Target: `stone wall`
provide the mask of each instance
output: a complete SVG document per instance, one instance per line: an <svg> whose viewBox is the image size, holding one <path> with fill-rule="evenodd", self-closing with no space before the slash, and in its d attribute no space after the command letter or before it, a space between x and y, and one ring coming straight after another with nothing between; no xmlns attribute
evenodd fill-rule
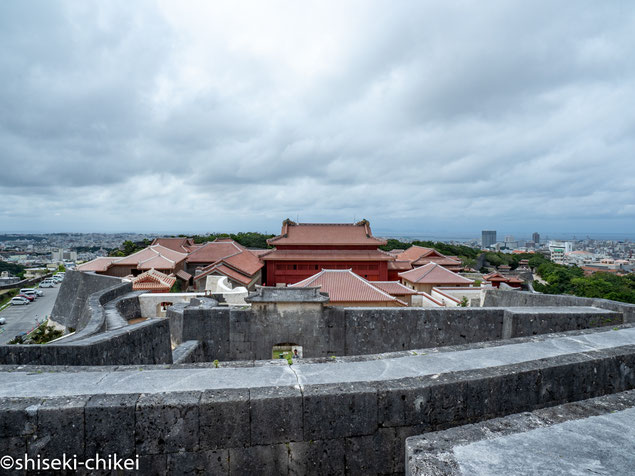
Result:
<svg viewBox="0 0 635 476"><path fill-rule="evenodd" d="M78 271L67 271L65 277L60 286L59 292L51 314L51 319L61 325L79 330L83 328L87 323L90 317L86 307L86 303L90 295L94 293L115 286L123 281L118 278L90 273L85 273Z"/></svg>
<svg viewBox="0 0 635 476"><path fill-rule="evenodd" d="M410 436L514 413L546 407L635 388L635 345L544 359L510 365L396 380L316 385L234 388L194 391L169 391L161 393L93 394L61 397L8 399L0 400L0 440L8 455L36 454L58 458L62 453L84 455L117 453L121 457L140 455L140 471L144 474L155 474L201 472L212 474L401 474L404 470L404 440Z"/></svg>
<svg viewBox="0 0 635 476"><path fill-rule="evenodd" d="M484 294L482 306L511 307L529 307L536 306L540 307L551 306L572 306L595 307L623 313L625 323L635 323L635 305L605 299L593 298L586 298L569 295L555 295L515 291L493 290L487 290Z"/></svg>
<svg viewBox="0 0 635 476"><path fill-rule="evenodd" d="M164 319L152 319L140 323L93 335L78 342L66 342L62 340L54 343L41 345L0 345L0 365L62 365L66 366L89 365L95 366L108 365L143 364L161 364L172 363L172 353L169 337L169 323Z"/></svg>
<svg viewBox="0 0 635 476"><path fill-rule="evenodd" d="M196 304L173 306L168 313L174 347L187 340L200 340L204 342L202 354L207 361L250 360L271 359L273 345L284 343L303 346L303 356L309 358L368 354L492 341L507 338L566 331L593 327L618 325L622 323L622 314L600 309L578 308L530 308L526 309L482 308L353 308L323 307L318 303L309 303L302 307L289 303L268 304L245 310L214 306L214 300L200 299Z"/></svg>
<svg viewBox="0 0 635 476"><path fill-rule="evenodd" d="M169 323L164 319L154 319L128 326L128 320L140 316L139 292L131 292L132 284L116 278L78 272L68 272L59 293L54 307L58 312L56 321L75 322L81 326L77 331L59 340L44 345L0 345L0 364L37 365L107 365L172 363ZM72 304L67 301L73 295L74 299ZM64 315L58 313L69 311Z"/></svg>
<svg viewBox="0 0 635 476"><path fill-rule="evenodd" d="M632 474L633 466L632 437L634 427L628 424L635 411L635 390L619 393L498 418L479 423L408 438L406 442L406 476L427 476L431 475L460 476L466 474L509 475L520 474L531 475L554 474Z"/></svg>

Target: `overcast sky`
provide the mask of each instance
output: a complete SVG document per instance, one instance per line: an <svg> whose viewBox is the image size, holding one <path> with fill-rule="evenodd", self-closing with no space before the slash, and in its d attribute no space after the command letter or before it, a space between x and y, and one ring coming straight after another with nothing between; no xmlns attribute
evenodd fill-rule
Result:
<svg viewBox="0 0 635 476"><path fill-rule="evenodd" d="M0 232L21 231L278 231L283 218L344 223L367 217L375 230L402 232L470 232L483 229L635 234L635 5L630 1L344 1L232 2L184 1L6 1L0 2Z"/></svg>

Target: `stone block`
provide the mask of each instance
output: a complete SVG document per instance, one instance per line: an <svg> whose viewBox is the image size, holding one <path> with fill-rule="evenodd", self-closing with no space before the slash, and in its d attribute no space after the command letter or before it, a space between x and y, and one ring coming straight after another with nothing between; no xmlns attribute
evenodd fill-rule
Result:
<svg viewBox="0 0 635 476"><path fill-rule="evenodd" d="M289 444L289 475L293 476L316 475L314 476L344 474L346 465L345 452L345 446L341 440L333 439L335 440L320 440L300 442L293 442Z"/></svg>
<svg viewBox="0 0 635 476"><path fill-rule="evenodd" d="M250 423L249 390L230 389L222 390L209 390L202 393L199 407L200 417L200 445L202 449L213 449L246 446L250 446Z"/></svg>
<svg viewBox="0 0 635 476"><path fill-rule="evenodd" d="M252 445L279 443L294 441L302 441L303 435L302 394L299 389L292 387L265 387L250 389L251 440Z"/></svg>
<svg viewBox="0 0 635 476"><path fill-rule="evenodd" d="M139 395L135 394L113 395L99 394L91 397L85 408L85 441L87 458L96 454L105 455L115 454L126 458L135 456L135 408Z"/></svg>
<svg viewBox="0 0 635 476"><path fill-rule="evenodd" d="M231 448L229 451L230 474L257 476L283 475L288 474L289 450L289 446L285 444L277 444L279 445L257 446L253 446L245 448Z"/></svg>
<svg viewBox="0 0 635 476"><path fill-rule="evenodd" d="M28 441L28 453L32 456L38 455L51 458L61 457L63 453L70 455L84 455L84 408L90 396L74 396L72 397L57 397L45 400L37 409L37 429Z"/></svg>
<svg viewBox="0 0 635 476"><path fill-rule="evenodd" d="M136 407L136 438L135 443L138 454L158 454L183 451L194 451L198 450L199 432L199 401L201 396L200 392L172 392L159 394L143 394L139 397Z"/></svg>
<svg viewBox="0 0 635 476"><path fill-rule="evenodd" d="M0 437L20 436L32 434L35 430L37 422L37 410L43 399L35 398L5 398L0 400Z"/></svg>
<svg viewBox="0 0 635 476"><path fill-rule="evenodd" d="M353 475L382 474L389 474L394 473L397 465L398 453L403 452L403 446L396 440L396 428L382 428L372 435L346 438L345 442L346 452L346 474Z"/></svg>
<svg viewBox="0 0 635 476"><path fill-rule="evenodd" d="M152 455L139 455L139 473L144 475L163 476L168 474L167 467L167 454L156 454Z"/></svg>
<svg viewBox="0 0 635 476"><path fill-rule="evenodd" d="M209 450L192 453L187 452L181 453L171 453L167 455L167 468L168 474L189 475L229 475L229 450Z"/></svg>
<svg viewBox="0 0 635 476"><path fill-rule="evenodd" d="M428 380L419 378L408 378L395 381L390 381L385 383L379 384L377 388L378 402L378 423L383 426L389 427L396 426L426 424L430 424L430 389Z"/></svg>
<svg viewBox="0 0 635 476"><path fill-rule="evenodd" d="M15 458L18 457L22 457L27 451L27 445L26 441L27 437L23 436L19 437L0 437L0 457L5 455L9 455Z"/></svg>
<svg viewBox="0 0 635 476"><path fill-rule="evenodd" d="M375 388L363 383L350 383L346 384L334 384L307 386L304 390L304 440L310 440L368 435L374 433L377 428L377 392Z"/></svg>

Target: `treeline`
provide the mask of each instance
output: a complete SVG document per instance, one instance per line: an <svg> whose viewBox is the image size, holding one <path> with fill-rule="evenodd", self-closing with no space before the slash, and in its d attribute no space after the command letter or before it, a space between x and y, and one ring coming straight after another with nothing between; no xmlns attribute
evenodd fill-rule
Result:
<svg viewBox="0 0 635 476"><path fill-rule="evenodd" d="M390 238L392 239L387 239L387 244L379 248L385 251L389 251L395 249L407 249L414 245L428 248L432 248L447 256L457 256L462 258L466 258L474 260L478 257L481 251L464 245L453 245L441 242L424 241L402 242L399 240Z"/></svg>
<svg viewBox="0 0 635 476"><path fill-rule="evenodd" d="M243 246L250 248L258 248L262 249L271 248L267 243L266 240L275 236L272 234L264 234L256 232L241 232L236 234L218 233L214 233L207 235L193 235L194 242L198 244L213 241L218 238L230 238Z"/></svg>
<svg viewBox="0 0 635 476"><path fill-rule="evenodd" d="M503 265L508 265L513 270L519 266L521 260L528 260L530 268L536 268L545 263L550 263L550 260L543 255L538 253L531 253L511 254L499 252L493 252L489 251L484 253L484 257L489 265L497 267ZM482 272L488 271L486 269Z"/></svg>
<svg viewBox="0 0 635 476"><path fill-rule="evenodd" d="M598 272L585 277L583 270L575 266L570 267L549 262L539 265L536 272L548 284L544 284L534 281L533 286L536 291L551 294L570 294L581 297L600 298L635 304L635 274L631 273L624 276L620 276L610 273Z"/></svg>
<svg viewBox="0 0 635 476"><path fill-rule="evenodd" d="M6 261L0 261L0 272L4 271L8 271L10 275L16 276L24 279L25 267L19 264L4 262Z"/></svg>
<svg viewBox="0 0 635 476"><path fill-rule="evenodd" d="M111 249L108 255L114 257L121 257L128 256L149 246L153 241L145 238L143 241L133 242L129 240L124 241L120 247L112 250Z"/></svg>

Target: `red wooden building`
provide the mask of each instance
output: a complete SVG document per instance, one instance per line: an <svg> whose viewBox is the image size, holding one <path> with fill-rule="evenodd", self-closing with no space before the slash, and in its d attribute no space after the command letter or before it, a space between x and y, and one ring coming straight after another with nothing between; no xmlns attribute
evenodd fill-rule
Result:
<svg viewBox="0 0 635 476"><path fill-rule="evenodd" d="M353 224L322 224L296 223L290 220L284 220L280 235L268 240L268 243L277 249L260 257L266 264L266 285L273 286L279 283L292 284L308 278L325 269L352 269L353 272L370 281L388 281L388 263L394 261L394 257L377 248L387 242L372 236L370 225L366 220Z"/></svg>

